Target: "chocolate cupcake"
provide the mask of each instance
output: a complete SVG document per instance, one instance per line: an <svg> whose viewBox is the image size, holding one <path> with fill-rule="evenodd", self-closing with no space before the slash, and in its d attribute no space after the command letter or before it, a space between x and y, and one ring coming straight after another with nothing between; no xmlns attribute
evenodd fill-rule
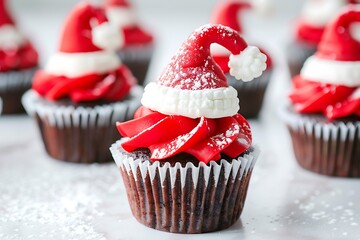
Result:
<svg viewBox="0 0 360 240"><path fill-rule="evenodd" d="M118 30L111 27L106 20L105 11L84 2L77 5L68 16L63 27L60 44L59 51L50 58L44 70L40 70L35 74L32 89L24 95L23 102L28 113L34 117L38 124L47 153L52 157L59 160L81 163L106 162L112 160L107 147L118 138L114 133L114 125L116 121L122 121L132 118L135 111L140 105L140 99L142 92L142 88L136 85L136 80L126 66L121 63L114 49L119 42L117 36ZM83 35L86 31L91 35Z"/></svg>
<svg viewBox="0 0 360 240"><path fill-rule="evenodd" d="M144 84L147 72L150 64L154 49L154 39L152 35L141 26L134 10L128 0L106 0L106 13L111 23L118 27L120 32L124 35L124 42L120 49L118 49L118 53L124 64L129 67L129 68L137 79L140 85Z"/></svg>
<svg viewBox="0 0 360 240"><path fill-rule="evenodd" d="M327 24L337 13L340 9L350 3L355 3L358 1L350 0L339 0L329 1L307 0L302 10L301 16L300 16L295 25L295 33L294 38L287 48L286 53L287 60L291 77L293 77L299 74L306 59L314 54L321 39Z"/></svg>
<svg viewBox="0 0 360 240"><path fill-rule="evenodd" d="M6 2L5 0L0 0L0 97L2 100L2 110L0 114L8 114L25 113L21 101L21 97L25 91L31 88L31 81L38 64L38 54L28 39L17 29L13 20L7 9Z"/></svg>
<svg viewBox="0 0 360 240"><path fill-rule="evenodd" d="M346 177L360 177L360 59L360 40L354 29L360 17L360 12L358 8L351 6L342 12L326 27L323 38L315 55L309 58L305 63L300 75L293 77L294 89L290 95L293 106L289 106L282 112L290 132L296 158L300 165L307 169L324 175Z"/></svg>
<svg viewBox="0 0 360 240"><path fill-rule="evenodd" d="M228 65L229 58L231 53L225 48L219 45L214 44L211 49L212 55L215 60L225 74L230 85L236 89L240 102L241 107L239 111L240 114L247 118L256 118L260 112L267 86L272 75L272 61L268 54L266 60L267 68L263 75L257 76L255 81L247 81L247 79L242 79L246 82L238 81L230 74L230 68ZM240 12L247 9L255 9L256 11L257 6L255 3L234 1L222 1L215 9L213 15L212 23L219 24L230 27L235 30L240 34L242 34L242 27L238 17ZM265 52L262 49L261 52Z"/></svg>
<svg viewBox="0 0 360 240"><path fill-rule="evenodd" d="M141 223L149 227L164 231L179 233L198 233L215 231L227 228L237 221L243 209L253 167L258 156L258 149L252 146L252 138L250 125L238 112L239 107L236 90L228 84L225 76L210 55L210 44L216 43L226 47L234 54L230 58L232 72L239 78L250 78L261 75L265 67L265 56L255 47L248 46L236 31L220 25L205 25L197 30L187 39L168 65L157 82L150 83L146 86L142 99L143 106L137 110L132 121L117 123L117 128L124 138L111 146L111 152L120 170L127 193L130 206L134 217Z"/></svg>

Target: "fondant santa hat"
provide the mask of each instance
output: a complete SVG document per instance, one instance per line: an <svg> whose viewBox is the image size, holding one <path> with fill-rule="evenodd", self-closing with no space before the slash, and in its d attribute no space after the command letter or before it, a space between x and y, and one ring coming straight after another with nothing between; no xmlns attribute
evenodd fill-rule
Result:
<svg viewBox="0 0 360 240"><path fill-rule="evenodd" d="M140 25L136 14L132 6L128 0L107 0L105 6L106 14L110 22L117 26L124 35L124 44L127 45L135 44L148 43L153 41L153 36L143 29Z"/></svg>
<svg viewBox="0 0 360 240"><path fill-rule="evenodd" d="M266 56L260 52L258 48L249 46L235 30L221 25L206 25L193 32L191 36L185 41L177 53L165 69L157 82L153 82L147 85L142 99L142 103L145 107L164 114L175 115L180 115L192 118L204 117L211 118L218 118L235 115L239 109L239 103L236 90L228 84L224 73L214 61L210 53L210 45L214 43L220 44L229 50L232 54L229 61L230 73L237 79L248 81L260 76L266 68Z"/></svg>
<svg viewBox="0 0 360 240"><path fill-rule="evenodd" d="M103 9L92 5L86 2L81 2L73 8L66 19L62 30L58 52L50 58L45 68L45 71L54 75L59 75L71 78L95 73L101 74L106 73L115 69L121 64L114 50L121 46L123 42L123 38L118 30L108 22Z"/></svg>
<svg viewBox="0 0 360 240"><path fill-rule="evenodd" d="M7 5L6 7L7 1L5 0L0 0L0 27L4 26L5 25L14 25L14 22L7 9Z"/></svg>
<svg viewBox="0 0 360 240"><path fill-rule="evenodd" d="M301 70L300 77L312 81L320 82L329 84L342 85L350 87L355 87L360 86L360 30L359 26L360 18L360 7L355 5L351 5L345 9L326 27L323 37L314 56L310 57L305 63L303 69Z"/></svg>
<svg viewBox="0 0 360 240"><path fill-rule="evenodd" d="M359 3L359 0L307 0L304 5L302 11L301 16L297 23L296 28L296 38L301 41L308 42L306 43L317 45L320 41L325 28L328 23L337 13L341 8L349 4Z"/></svg>
<svg viewBox="0 0 360 240"><path fill-rule="evenodd" d="M222 1L218 4L213 12L212 16L211 23L216 24L221 24L230 27L235 30L240 34L243 33L241 23L239 20L239 16L242 10L252 9L257 12L262 13L269 12L271 8L271 0L228 0L226 1Z"/></svg>
<svg viewBox="0 0 360 240"><path fill-rule="evenodd" d="M211 23L216 24L220 24L232 28L242 35L243 31L241 22L239 19L239 15L242 10L251 9L261 12L265 12L264 8L265 9L270 9L270 0L256 0L252 1L244 0L232 0L228 1L221 1L215 9L212 16ZM230 70L227 63L230 52L225 48L217 44L213 44L211 47L211 52L215 60L220 66L225 73L226 73ZM267 61L267 67L270 68L271 66L271 60L268 56Z"/></svg>
<svg viewBox="0 0 360 240"><path fill-rule="evenodd" d="M7 1L5 0L0 0L0 48L3 49L10 48L14 48L22 46L26 41L26 40L22 34L15 28L15 24L8 10L7 5Z"/></svg>

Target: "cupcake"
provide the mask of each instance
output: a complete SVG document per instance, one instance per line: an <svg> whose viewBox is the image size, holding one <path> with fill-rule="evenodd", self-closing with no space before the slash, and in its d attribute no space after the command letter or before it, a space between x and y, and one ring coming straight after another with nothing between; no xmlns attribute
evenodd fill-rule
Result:
<svg viewBox="0 0 360 240"><path fill-rule="evenodd" d="M0 0L0 102L2 102L2 112L0 106L0 114L10 114L23 113L24 111L21 102L21 97L25 91L31 88L31 81L38 64L38 54L28 39L17 29L13 20L7 9L7 2L4 0Z"/></svg>
<svg viewBox="0 0 360 240"><path fill-rule="evenodd" d="M32 87L23 97L23 102L26 109L37 121L47 153L55 159L72 162L86 163L101 162L107 162L111 160L111 156L108 150L108 146L117 139L114 129L115 122L132 118L135 111L140 105L140 100L143 88L136 86L136 80L126 66L122 64L115 51L121 41L117 29L111 26L106 20L104 11L85 2L83 2L74 7L66 19L62 31L59 49L50 59L44 69L36 72Z"/></svg>
<svg viewBox="0 0 360 240"><path fill-rule="evenodd" d="M153 53L154 45L154 39L152 35L141 26L132 5L126 0L107 0L105 8L107 17L111 23L118 27L120 32L124 35L124 44L118 49L118 53L125 65L127 65L137 79L139 84L143 86Z"/></svg>
<svg viewBox="0 0 360 240"><path fill-rule="evenodd" d="M255 47L248 46L236 31L220 25L205 25L197 30L186 40L165 69L158 81L149 83L146 87L141 101L143 106L137 110L132 121L117 123L117 128L124 138L112 145L111 152L120 170L133 215L140 223L155 229L177 233L198 233L215 231L227 228L237 221L243 208L252 171L259 152L252 144L251 130L247 121L238 113L239 103L236 90L228 84L225 75L210 55L210 44L216 43L226 47L233 54L230 58L231 73L238 79L258 77L265 68L265 56Z"/></svg>
<svg viewBox="0 0 360 240"><path fill-rule="evenodd" d="M327 24L337 13L340 9L350 3L356 3L356 0L307 0L302 10L301 15L296 22L295 27L294 39L292 41L288 46L286 55L291 77L298 75L303 66L305 60L314 54L321 39Z"/></svg>
<svg viewBox="0 0 360 240"><path fill-rule="evenodd" d="M317 52L306 61L300 74L293 78L294 89L289 96L293 104L284 110L284 116L291 136L296 159L301 166L311 171L329 176L352 177L360 177L360 39L358 22L360 18L360 11L358 7L350 6L336 17L326 28Z"/></svg>
<svg viewBox="0 0 360 240"><path fill-rule="evenodd" d="M240 102L241 107L239 111L240 114L247 118L256 118L260 112L266 89L272 74L272 66L271 59L267 53L267 67L266 71L260 76L256 76L256 81L249 81L246 77L242 83L242 81L238 81L231 75L229 66L228 65L229 58L231 53L225 48L217 44L213 44L211 51L214 59L226 75L227 78L230 85L236 89ZM244 10L253 8L257 9L258 7L254 3L237 1L222 1L215 9L212 20L213 24L221 24L230 27L235 30L240 34L242 34L242 27L238 17L240 12Z"/></svg>

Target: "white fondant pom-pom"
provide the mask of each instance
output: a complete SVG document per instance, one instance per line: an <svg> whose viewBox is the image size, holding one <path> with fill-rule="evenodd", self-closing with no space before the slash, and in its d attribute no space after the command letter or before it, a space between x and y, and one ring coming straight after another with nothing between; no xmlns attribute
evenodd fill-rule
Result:
<svg viewBox="0 0 360 240"><path fill-rule="evenodd" d="M246 82L253 80L253 79L261 76L263 71L266 69L266 64L267 56L260 52L260 50L256 47L252 46L248 46L247 48L243 50L240 54L236 55L230 55L230 59L228 65L230 69L230 75L234 76L238 80L242 80Z"/></svg>
<svg viewBox="0 0 360 240"><path fill-rule="evenodd" d="M123 45L124 39L120 32L120 30L114 25L109 23L108 21L97 26L92 29L92 40L95 45L100 48L106 50L116 50L120 48Z"/></svg>

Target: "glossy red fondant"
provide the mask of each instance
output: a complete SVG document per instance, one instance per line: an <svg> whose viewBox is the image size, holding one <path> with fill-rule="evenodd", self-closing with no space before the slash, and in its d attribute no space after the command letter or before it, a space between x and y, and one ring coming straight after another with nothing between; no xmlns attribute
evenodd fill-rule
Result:
<svg viewBox="0 0 360 240"><path fill-rule="evenodd" d="M316 52L316 56L320 58L331 60L344 61L360 61L360 42L352 36L351 26L355 23L360 23L360 15L358 9L354 8L349 8L345 10L326 27L323 38L318 47L318 51Z"/></svg>
<svg viewBox="0 0 360 240"><path fill-rule="evenodd" d="M124 45L123 47L134 45L138 45L151 43L154 40L152 35L139 26L127 26L129 27L124 27L122 30L124 34Z"/></svg>
<svg viewBox="0 0 360 240"><path fill-rule="evenodd" d="M200 161L207 163L212 160L220 160L220 152L234 158L240 155L250 147L252 140L251 132L249 124L242 116L238 114L232 117L228 117L216 119L208 119L203 117L195 119L179 116L168 116L147 109L142 107L136 119L122 123L117 123L117 127L121 135L131 138L122 144L122 147L129 152L139 148L148 148L151 152L151 159L155 161L157 160L162 161L181 152L185 152L194 156Z"/></svg>
<svg viewBox="0 0 360 240"><path fill-rule="evenodd" d="M38 54L37 52L32 45L28 42L23 46L19 48L2 50L1 48L0 51L0 72L13 71L30 68L35 67L38 65Z"/></svg>
<svg viewBox="0 0 360 240"><path fill-rule="evenodd" d="M252 10L253 6L251 2L229 1L223 1L217 5L213 12L212 16L211 23L215 24L219 24L230 27L235 30L240 34L243 34L243 29L240 18L242 11L247 10ZM220 67L225 74L229 73L230 69L228 65L229 59L230 54L219 53L215 51L211 53L215 61ZM272 66L272 61L270 55L260 48L261 52L267 56L266 65L269 70Z"/></svg>
<svg viewBox="0 0 360 240"><path fill-rule="evenodd" d="M4 25L14 25L14 22L11 15L10 14L7 7L7 0L0 0L0 27Z"/></svg>
<svg viewBox="0 0 360 240"><path fill-rule="evenodd" d="M105 12L102 8L95 7L85 2L83 2L75 6L74 8L65 20L60 36L60 40L59 51L66 53L74 53L91 52L100 51L103 50L94 45L92 38L92 33L91 31L94 26L98 25L107 21L106 17Z"/></svg>
<svg viewBox="0 0 360 240"><path fill-rule="evenodd" d="M303 42L307 44L317 46L319 43L324 32L325 26L323 27L319 27L310 25L306 23L302 20L298 20L298 21L295 27L295 35L296 39L300 42Z"/></svg>
<svg viewBox="0 0 360 240"><path fill-rule="evenodd" d="M323 113L328 119L334 119L354 115L360 116L360 106L358 103L359 97L355 99L352 99L352 95L357 88L338 85L326 84L316 82L303 79L301 76L296 76L293 80L294 89L293 90L289 97L294 104L295 110L301 113Z"/></svg>
<svg viewBox="0 0 360 240"><path fill-rule="evenodd" d="M210 46L213 42L219 44L230 50L234 55L238 54L248 46L241 36L235 31L229 28L219 27L212 25L208 25L197 31L195 31L181 47L176 55L172 59L158 80L158 84L169 87L175 87L184 90L200 90L225 87L228 87L228 83L224 74L220 67L216 64L210 53Z"/></svg>
<svg viewBox="0 0 360 240"><path fill-rule="evenodd" d="M34 77L33 84L33 89L41 95L50 100L57 100L63 98L69 98L75 102L84 102L102 100L111 102L120 100L127 96L130 89L136 82L133 76L126 66L121 65L117 70L106 74L91 74L79 77L69 78L62 76L56 76L48 73L42 70L37 72Z"/></svg>

